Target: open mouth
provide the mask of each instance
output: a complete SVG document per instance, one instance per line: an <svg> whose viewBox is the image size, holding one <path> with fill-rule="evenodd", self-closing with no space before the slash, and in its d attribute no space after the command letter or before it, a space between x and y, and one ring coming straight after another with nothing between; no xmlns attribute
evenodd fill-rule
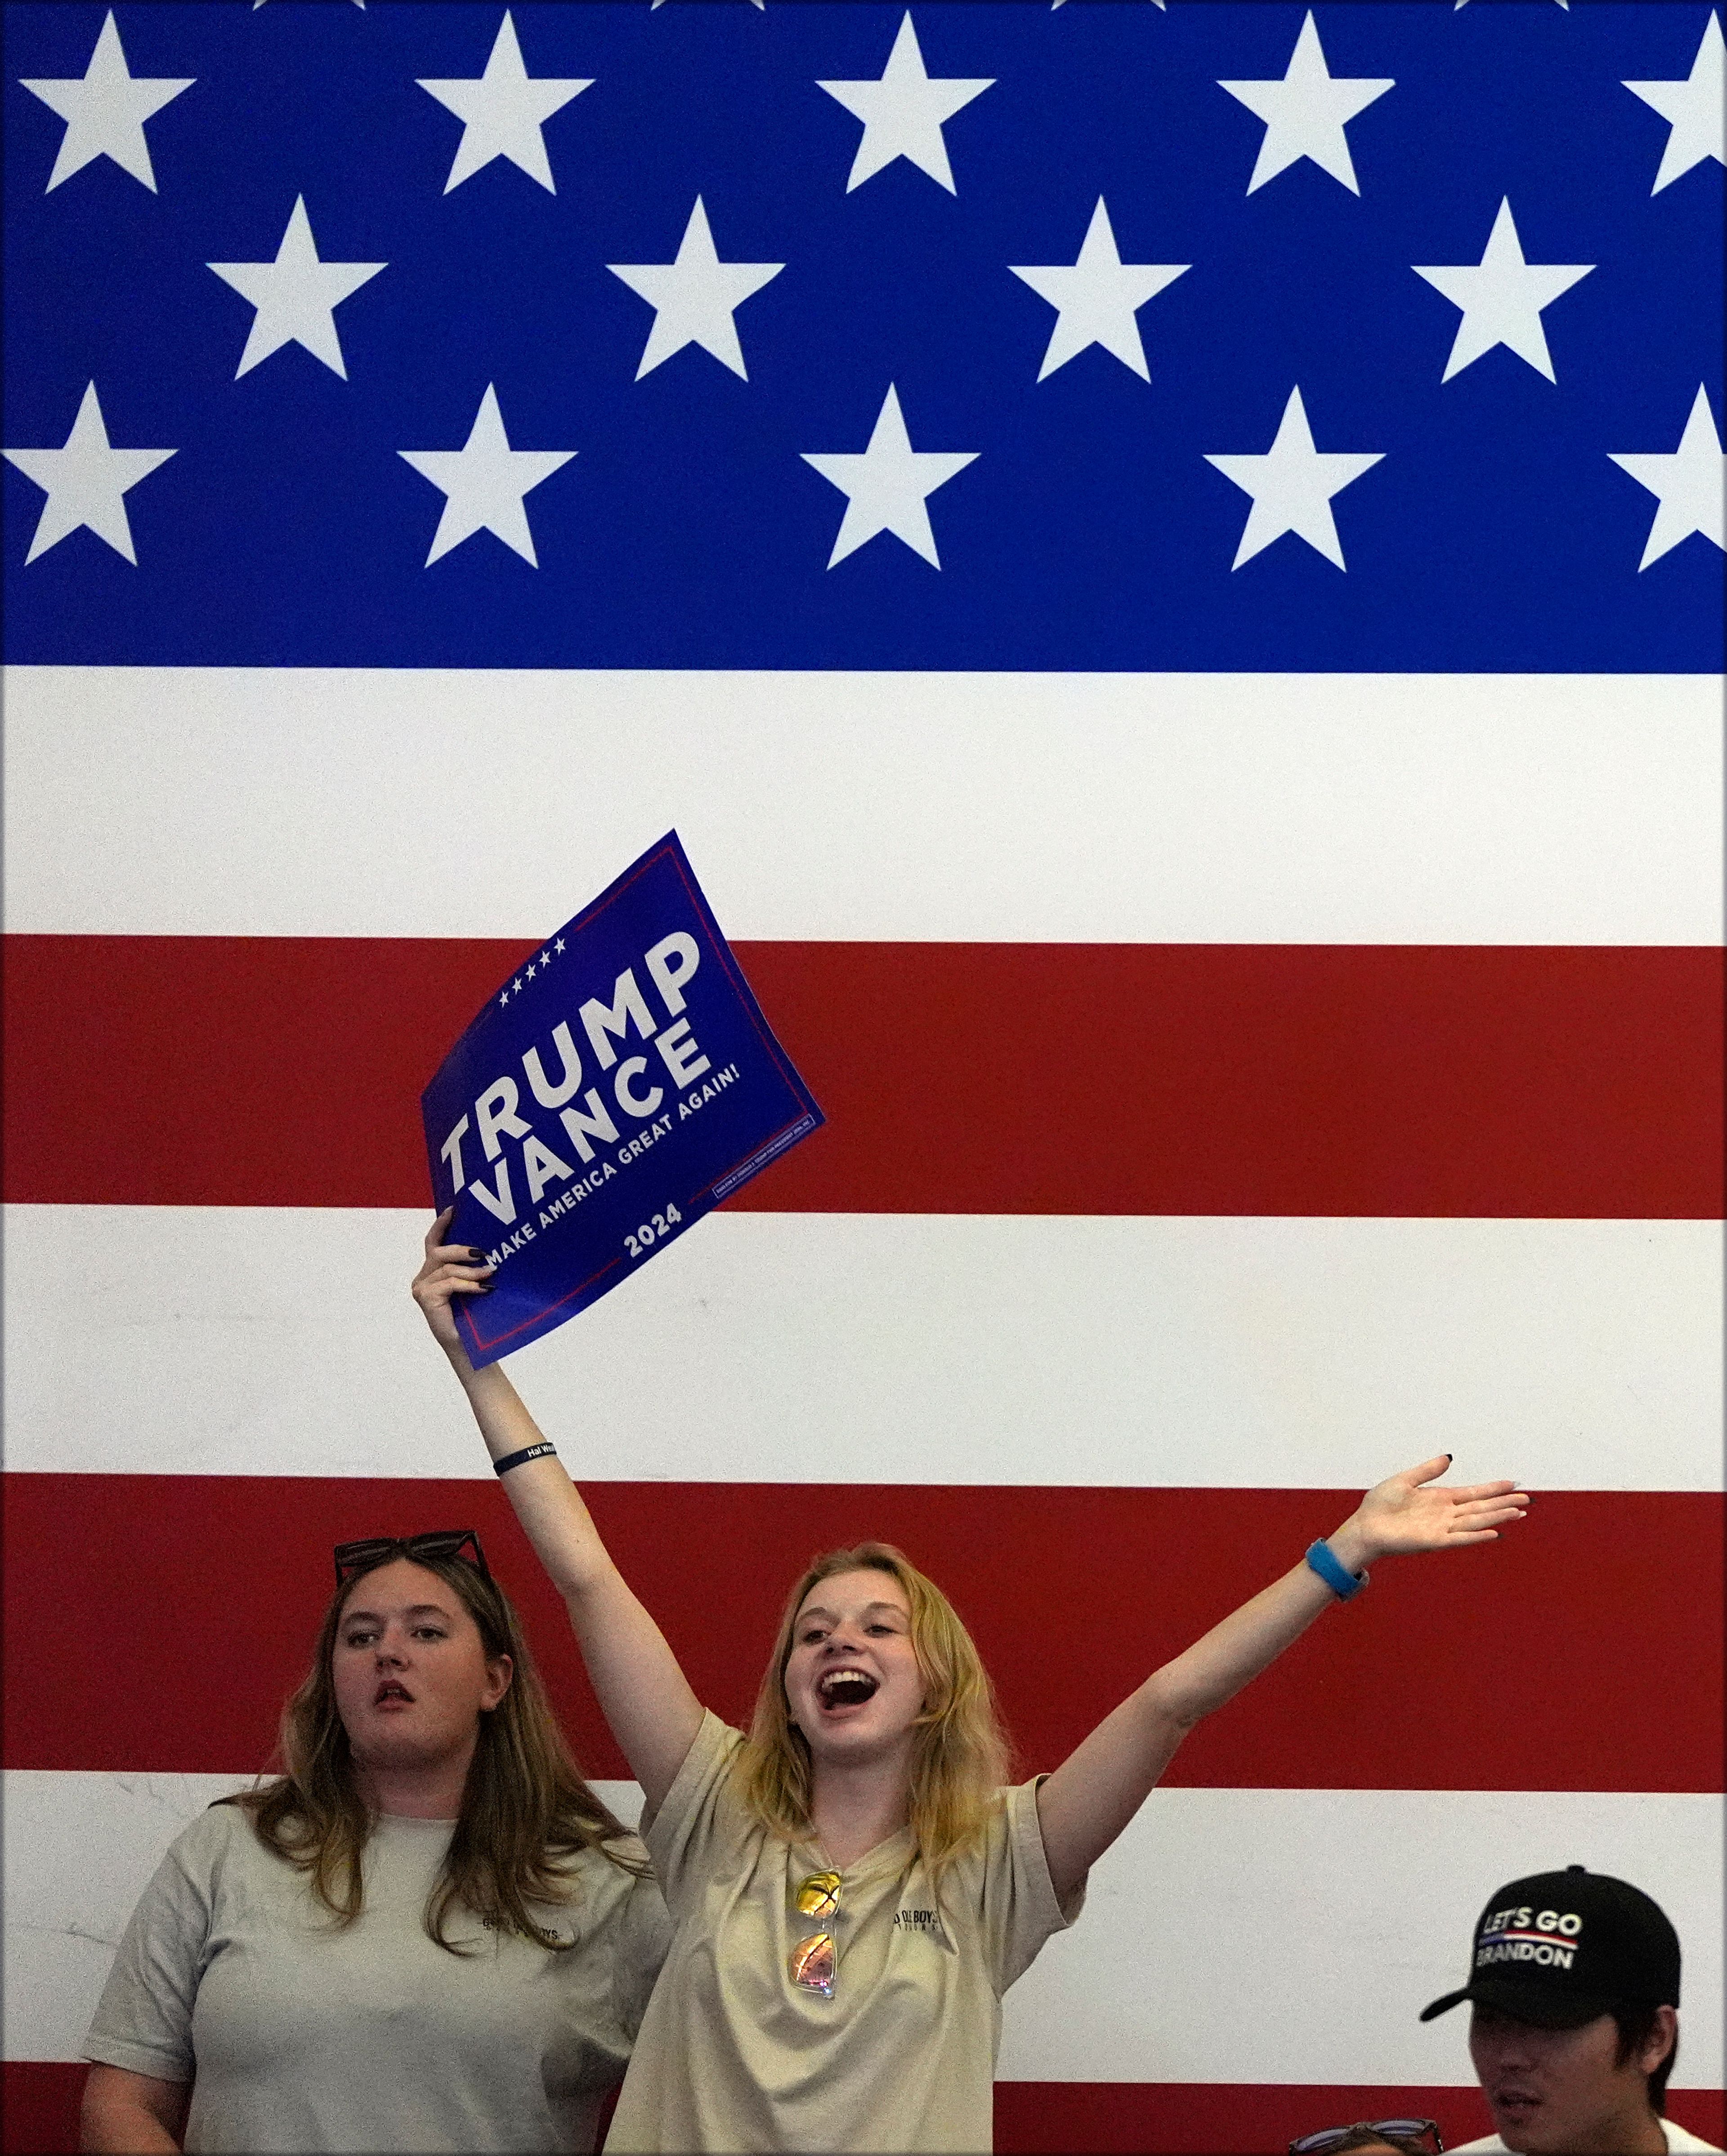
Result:
<svg viewBox="0 0 1727 2156"><path fill-rule="evenodd" d="M816 1691L823 1710L829 1712L865 1705L879 1689L878 1681L861 1669L845 1668L828 1671L819 1681Z"/></svg>
<svg viewBox="0 0 1727 2156"><path fill-rule="evenodd" d="M389 1680L380 1684L374 1696L374 1707L379 1707L393 1703L405 1704L413 1703L413 1697L399 1681Z"/></svg>

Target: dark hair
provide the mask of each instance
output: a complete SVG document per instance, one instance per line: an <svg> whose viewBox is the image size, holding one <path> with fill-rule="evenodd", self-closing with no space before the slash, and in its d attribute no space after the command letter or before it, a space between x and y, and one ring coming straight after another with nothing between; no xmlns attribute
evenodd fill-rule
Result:
<svg viewBox="0 0 1727 2156"><path fill-rule="evenodd" d="M528 1904L572 1899L573 1860L591 1848L638 1876L646 1867L609 1845L629 1834L580 1774L550 1706L515 1612L496 1583L465 1559L453 1555L411 1558L451 1588L475 1621L487 1661L509 1656L513 1676L497 1707L480 1715L476 1744L454 1833L424 1914L427 1934L449 1952L463 1953L444 1935L446 1921L458 1902L490 1927L513 1931L553 1951L574 1944L535 1924ZM326 1609L310 1671L283 1707L278 1741L284 1774L230 1800L246 1809L260 1841L310 1876L313 1892L343 1928L357 1921L363 1905L362 1851L373 1823L356 1785L348 1737L337 1707L332 1668L336 1636L350 1592L375 1564L341 1582Z"/></svg>
<svg viewBox="0 0 1727 2156"><path fill-rule="evenodd" d="M1618 2005L1610 2009L1617 2030L1616 2064L1625 2066L1655 2032L1660 2006L1646 2004ZM1677 2029L1664 2058L1647 2075L1647 2098L1657 2116L1664 2116L1667 2084L1678 2056L1678 2039Z"/></svg>

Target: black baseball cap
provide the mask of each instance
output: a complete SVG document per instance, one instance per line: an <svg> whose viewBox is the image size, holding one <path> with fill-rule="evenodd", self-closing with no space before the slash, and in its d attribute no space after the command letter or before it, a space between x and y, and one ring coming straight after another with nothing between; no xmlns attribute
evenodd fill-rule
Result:
<svg viewBox="0 0 1727 2156"><path fill-rule="evenodd" d="M1514 1881L1493 1895L1475 1927L1469 1979L1464 1986L1431 2002L1419 2016L1425 2022L1467 2000L1478 2002L1519 2021L1555 2028L1581 2025L1620 2005L1678 2005L1681 1962L1679 1939L1671 1922L1654 1900L1625 1881L1575 1866Z"/></svg>

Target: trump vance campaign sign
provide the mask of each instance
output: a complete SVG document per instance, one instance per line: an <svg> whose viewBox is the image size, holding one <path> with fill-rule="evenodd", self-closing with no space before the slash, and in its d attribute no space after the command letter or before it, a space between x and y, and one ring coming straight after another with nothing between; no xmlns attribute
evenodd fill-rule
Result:
<svg viewBox="0 0 1727 2156"><path fill-rule="evenodd" d="M657 843L507 980L470 1025L421 1097L435 1204L455 1208L448 1240L481 1248L496 1270L489 1295L459 1303L455 1314L471 1361L480 1368L548 1332L614 1288L625 1276L825 1119L763 1019L673 833Z"/></svg>

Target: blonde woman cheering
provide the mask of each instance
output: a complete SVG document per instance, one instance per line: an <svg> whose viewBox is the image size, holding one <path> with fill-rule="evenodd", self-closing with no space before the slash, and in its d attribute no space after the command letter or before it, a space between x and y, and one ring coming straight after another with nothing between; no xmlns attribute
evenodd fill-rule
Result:
<svg viewBox="0 0 1727 2156"><path fill-rule="evenodd" d="M602 2100L619 2079L671 1929L643 1852L575 1769L514 1616L471 1530L342 1544L334 1551L337 1580L310 1671L282 1716L283 1776L207 1810L171 1847L131 1920L90 2034L82 2147L100 2151L571 2151L593 2148Z"/></svg>
<svg viewBox="0 0 1727 2156"><path fill-rule="evenodd" d="M442 1243L448 1213L433 1225L414 1292L463 1386L514 1507L568 1611L602 1707L646 1795L643 1829L677 1928L607 2139L609 2151L977 2151L989 2148L1000 1996L1079 1909L1088 1869L1128 1825L1189 1730L1264 1668L1382 1557L1490 1542L1528 1503L1509 1481L1442 1491L1445 1455L1380 1483L1329 1540L1144 1683L1048 1776L1003 1789L1003 1748L988 1680L969 1636L941 1592L897 1551L870 1542L818 1560L793 1589L747 1737L703 1711L655 1625L614 1568L577 1491L499 1367L471 1368L450 1312L453 1296L485 1292L481 1253Z"/></svg>

